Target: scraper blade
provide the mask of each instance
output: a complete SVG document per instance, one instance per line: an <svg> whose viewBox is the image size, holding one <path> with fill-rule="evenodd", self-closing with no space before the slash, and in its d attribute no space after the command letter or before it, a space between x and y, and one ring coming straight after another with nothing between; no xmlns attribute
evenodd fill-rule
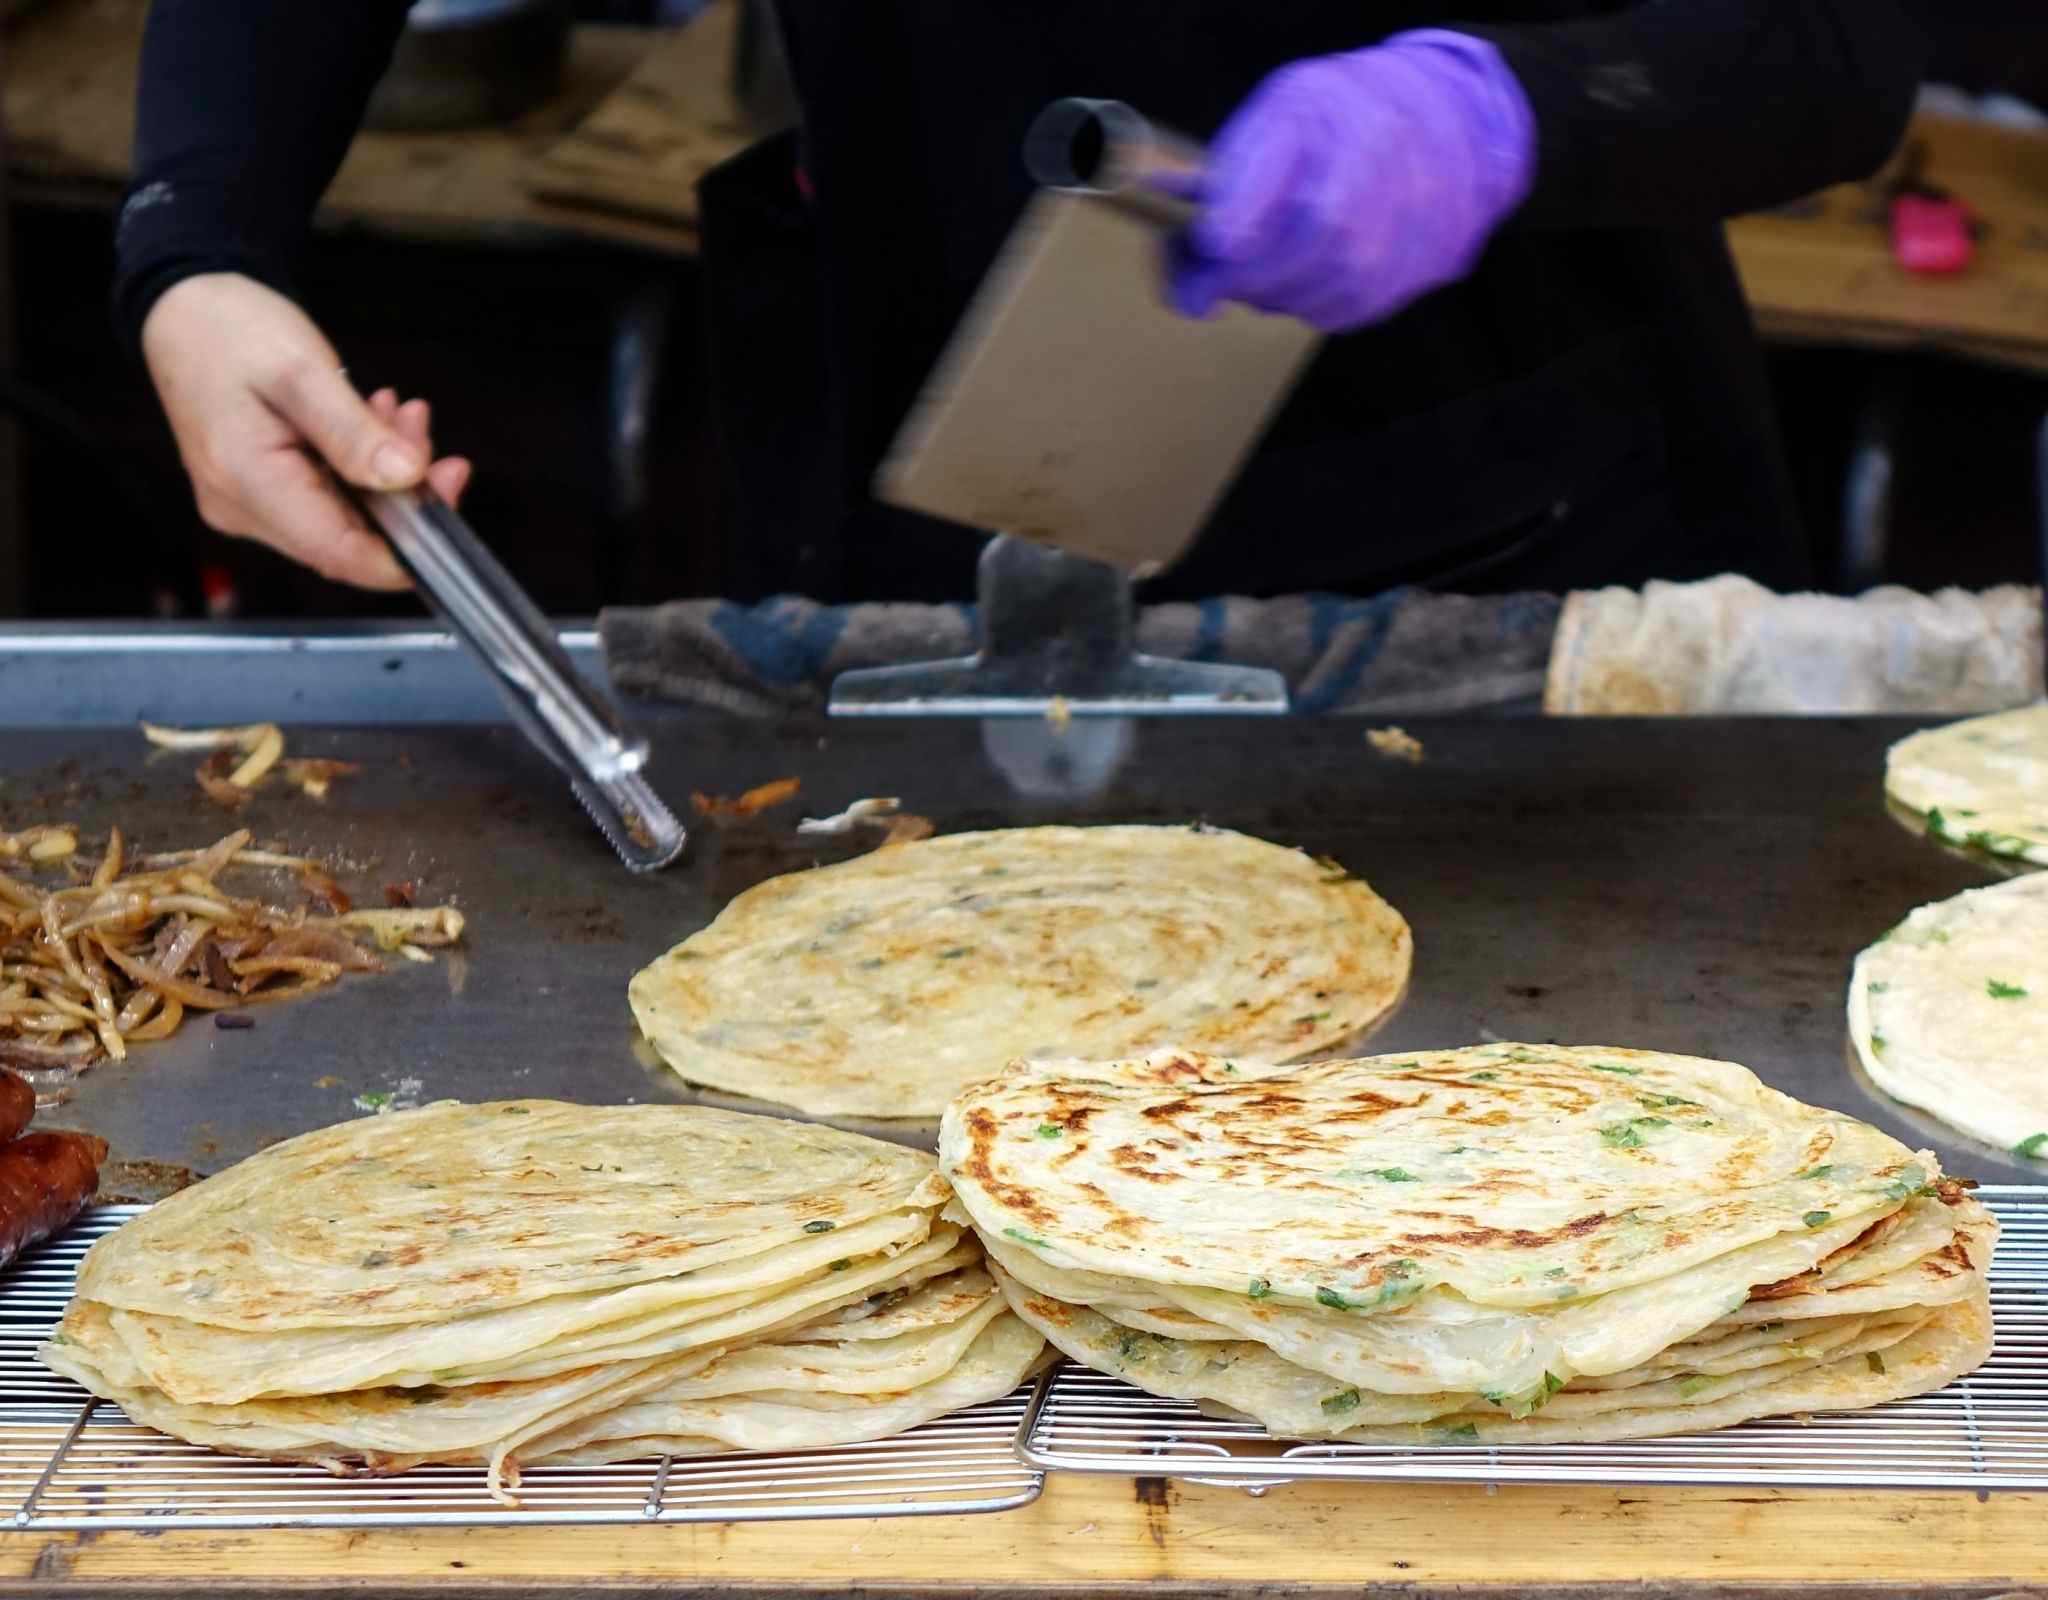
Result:
<svg viewBox="0 0 2048 1600"><path fill-rule="evenodd" d="M1198 163L1200 153L1112 102L1060 102L1035 128L1026 155L1039 177L1067 180L1036 193L940 359L876 477L882 500L984 531L1026 538L1145 577L1170 565L1186 553L1320 341L1319 333L1299 321L1230 306L1204 321L1182 317L1162 299L1162 252L1167 232L1189 209L1151 185L1158 171Z"/></svg>

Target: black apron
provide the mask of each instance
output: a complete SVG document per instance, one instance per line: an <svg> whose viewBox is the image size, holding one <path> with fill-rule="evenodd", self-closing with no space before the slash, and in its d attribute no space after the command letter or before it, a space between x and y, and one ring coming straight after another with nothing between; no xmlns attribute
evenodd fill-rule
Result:
<svg viewBox="0 0 2048 1600"><path fill-rule="evenodd" d="M1030 191L1018 154L1025 128L1045 103L1071 93L1123 98L1165 124L1206 139L1270 68L1443 20L1424 6L1272 0L1149 0L1108 9L1067 0L783 0L784 37L804 116L803 131L759 146L707 176L701 189L712 374L739 507L730 589L742 597L797 591L828 600L965 598L972 590L975 532L877 504L871 474ZM1689 578L1732 569L1787 588L1810 577L1775 445L1760 357L1719 231L1536 231L1507 227L1468 280L1428 296L1388 323L1328 341L1185 561L1148 587L1148 598L1327 589L1363 593L1406 582L1476 592ZM1557 4L1466 8L1481 21L1571 16L1593 7Z"/></svg>

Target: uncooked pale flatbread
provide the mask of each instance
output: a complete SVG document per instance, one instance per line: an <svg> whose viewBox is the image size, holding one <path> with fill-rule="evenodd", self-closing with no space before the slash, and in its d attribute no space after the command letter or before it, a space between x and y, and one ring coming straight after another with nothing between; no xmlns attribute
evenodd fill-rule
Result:
<svg viewBox="0 0 2048 1600"><path fill-rule="evenodd" d="M1849 1027L1862 1064L1877 1087L1975 1137L2048 1163L2048 876L2029 875L1919 908L1856 959L1848 994Z"/></svg>
<svg viewBox="0 0 2048 1600"><path fill-rule="evenodd" d="M1171 1043L1285 1061L1321 1053L1373 1026L1399 998L1410 972L1411 934L1399 914L1340 866L1238 834L1201 827L1040 827L961 834L892 846L842 864L772 879L740 896L711 924L634 977L628 995L642 1030L667 1062L690 1081L790 1105L813 1115L936 1116L959 1088L994 1074L1016 1055L1111 1056Z"/></svg>
<svg viewBox="0 0 2048 1600"><path fill-rule="evenodd" d="M1954 844L2048 865L2048 704L1976 717L1917 733L1894 745L1887 756L1886 792L1893 801L1919 816L1930 834Z"/></svg>

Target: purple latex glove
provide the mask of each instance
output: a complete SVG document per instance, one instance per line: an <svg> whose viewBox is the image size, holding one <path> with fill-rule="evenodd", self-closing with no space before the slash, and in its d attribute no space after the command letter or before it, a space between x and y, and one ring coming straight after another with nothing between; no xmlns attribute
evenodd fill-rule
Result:
<svg viewBox="0 0 2048 1600"><path fill-rule="evenodd" d="M1229 120L1210 148L1208 170L1186 197L1199 201L1198 215L1169 246L1169 300L1187 316L1202 317L1224 299L1299 318L1332 333L1380 321L1472 270L1493 230L1526 196L1535 171L1535 118L1517 79L1491 43L1452 31L1428 30L1400 34L1373 48L1299 61L1270 74Z"/></svg>

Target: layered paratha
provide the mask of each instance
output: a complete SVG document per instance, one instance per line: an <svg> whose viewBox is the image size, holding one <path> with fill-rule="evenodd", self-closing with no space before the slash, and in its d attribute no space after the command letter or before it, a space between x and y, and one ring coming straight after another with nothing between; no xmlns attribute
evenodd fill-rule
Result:
<svg viewBox="0 0 2048 1600"><path fill-rule="evenodd" d="M1792 1102L1732 1064L1620 1050L1509 1045L1287 1068L1173 1050L1118 1063L1026 1062L961 1096L942 1127L941 1157L1011 1309L1071 1357L1152 1391L1260 1422L1272 1435L1390 1443L1624 1438L1738 1421L1786 1409L1851 1407L1945 1382L1988 1351L1988 1268L1997 1225L1934 1161L1849 1118Z"/></svg>
<svg viewBox="0 0 2048 1600"><path fill-rule="evenodd" d="M882 1437L956 1410L1008 1394L1041 1362L1045 1343L1039 1334L1012 1314L991 1318L951 1367L921 1383L851 1392L809 1386L703 1399L651 1396L533 1439L521 1458L530 1465L561 1457L586 1461L630 1459L648 1454L646 1440L678 1437L717 1441L732 1449L785 1450Z"/></svg>
<svg viewBox="0 0 2048 1600"><path fill-rule="evenodd" d="M40 1354L45 1363L146 1424L223 1451L318 1463L337 1471L393 1472L426 1462L480 1464L503 1495L546 1437L571 1433L578 1450L634 1453L672 1438L692 1452L741 1448L759 1438L789 1449L872 1438L1008 1391L1038 1362L1042 1340L1001 1302L973 1236L927 1154L817 1126L696 1107L592 1108L531 1101L475 1107L436 1106L304 1136L195 1187L105 1238L87 1255L78 1295Z"/></svg>
<svg viewBox="0 0 2048 1600"><path fill-rule="evenodd" d="M816 1247L816 1234L943 1202L947 1191L922 1153L839 1130L690 1106L587 1107L537 1100L478 1105L443 1104L347 1122L286 1141L171 1197L93 1247L80 1269L79 1295L112 1306L254 1331L399 1323L674 1278L751 1257L773 1263L781 1247Z"/></svg>
<svg viewBox="0 0 2048 1600"><path fill-rule="evenodd" d="M1481 1306L1540 1308L1662 1280L1748 1245L1829 1229L1896 1209L1933 1175L1929 1161L1865 1123L1788 1098L1739 1065L1634 1050L1503 1044L1283 1067L1177 1049L1115 1062L1028 1062L961 1095L942 1123L940 1161L980 1232L1026 1245L1051 1265L1244 1294L1257 1283L1262 1304L1388 1308L1442 1286Z"/></svg>
<svg viewBox="0 0 2048 1600"><path fill-rule="evenodd" d="M1208 1403L1228 1414L1255 1419L1276 1437L1410 1443L1450 1442L1444 1436L1476 1423L1501 1442L1535 1438L1534 1431L1518 1425L1540 1415L1553 1442L1690 1429L1696 1416L1715 1415L1714 1427L1784 1409L1782 1385L1839 1364L1849 1381L1827 1408L1850 1410L1889 1396L1890 1382L1909 1376L1867 1358L1896 1350L1939 1317L1953 1315L1955 1327L1974 1329L1982 1295L1954 1314L1925 1310L1879 1318L1842 1318L1824 1332L1790 1339L1780 1329L1739 1355L1682 1359L1623 1383L1581 1380L1516 1390L1382 1394L1284 1359L1257 1341L1192 1342L1146 1334L1086 1309L1033 1293L1006 1277L1004 1288L1018 1314L1070 1358L1165 1396ZM1943 1349L1968 1362L1940 1379L1943 1383L1981 1361L1988 1348L1944 1342ZM1366 1432L1403 1426L1418 1430L1386 1436ZM1890 1381L1871 1385L1871 1374Z"/></svg>
<svg viewBox="0 0 2048 1600"><path fill-rule="evenodd" d="M1993 1346L1993 1321L1988 1296L1982 1295L1941 1311L1896 1344L1855 1344L1828 1361L1805 1365L1768 1383L1751 1383L1739 1377L1713 1379L1687 1396L1585 1416L1535 1414L1518 1419L1498 1414L1457 1413L1406 1426L1353 1428L1336 1437L1349 1443L1390 1445L1587 1443L1697 1433L1765 1417L1857 1410L1940 1389L1983 1364Z"/></svg>
<svg viewBox="0 0 2048 1600"><path fill-rule="evenodd" d="M1387 1315L1361 1315L1332 1307L1284 1305L1272 1297L1061 1271L1006 1239L985 1240L992 1260L1015 1282L1040 1295L1097 1310L1121 1327L1188 1340L1250 1340L1286 1359L1385 1396L1471 1391L1528 1392L1549 1376L1599 1378L1653 1367L1682 1341L1724 1337L1751 1323L1795 1321L1832 1314L1934 1307L1981 1291L1995 1228L1975 1202L1924 1197L1912 1203L1939 1212L1946 1223L1925 1244L1925 1260L1874 1282L1828 1287L1819 1272L1776 1277L1777 1268L1855 1248L1858 1224L1809 1230L1732 1252L1711 1267L1606 1297L1577 1298L1552 1308L1480 1308L1453 1291L1426 1290ZM1752 1308L1746 1301L1761 1284L1774 1296ZM1175 1311L1191 1319L1178 1327L1171 1319Z"/></svg>
<svg viewBox="0 0 2048 1600"><path fill-rule="evenodd" d="M635 1016L654 1048L686 1080L824 1115L937 1116L955 1091L1024 1054L1115 1055L1171 1042L1286 1060L1311 1056L1364 1033L1394 1005L1408 980L1412 939L1401 916L1341 866L1235 833L1203 827L1049 827L960 834L890 846L848 862L773 879L737 897L711 924L634 977L628 993Z"/></svg>

